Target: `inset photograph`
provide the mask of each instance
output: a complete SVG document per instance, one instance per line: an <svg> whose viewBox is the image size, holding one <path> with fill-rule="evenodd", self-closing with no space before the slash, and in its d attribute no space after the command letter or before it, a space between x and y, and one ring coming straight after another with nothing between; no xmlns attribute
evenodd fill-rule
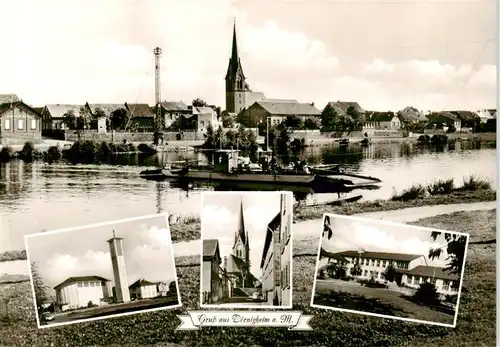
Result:
<svg viewBox="0 0 500 347"><path fill-rule="evenodd" d="M178 287L176 270L167 213L143 217L116 221L73 228L26 235L25 240L38 324L40 328L120 316L122 315L180 307L181 303Z"/></svg>
<svg viewBox="0 0 500 347"><path fill-rule="evenodd" d="M469 235L462 233L432 229L363 218L325 214L318 253L315 278L311 302L312 307L322 308L452 327L456 327L456 322Z"/></svg>
<svg viewBox="0 0 500 347"><path fill-rule="evenodd" d="M292 224L293 202L291 192L204 192L203 197L203 204L201 226L202 249L200 301L202 307L261 308L292 308Z"/></svg>

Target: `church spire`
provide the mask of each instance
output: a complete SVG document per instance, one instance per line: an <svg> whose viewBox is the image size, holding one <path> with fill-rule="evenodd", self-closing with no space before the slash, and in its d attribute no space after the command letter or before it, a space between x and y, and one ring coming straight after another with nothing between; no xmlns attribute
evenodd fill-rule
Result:
<svg viewBox="0 0 500 347"><path fill-rule="evenodd" d="M233 29L232 52L231 57L231 68L233 73L235 73L236 72L238 68L239 60L237 45L236 28L235 18L234 20Z"/></svg>

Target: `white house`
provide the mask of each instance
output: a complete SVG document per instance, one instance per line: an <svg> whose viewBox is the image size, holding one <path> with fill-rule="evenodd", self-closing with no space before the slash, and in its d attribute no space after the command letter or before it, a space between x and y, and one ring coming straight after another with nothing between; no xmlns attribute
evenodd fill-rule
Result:
<svg viewBox="0 0 500 347"><path fill-rule="evenodd" d="M132 299L141 299L154 298L158 296L157 285L156 283L148 281L144 279L139 279L129 286L130 295Z"/></svg>
<svg viewBox="0 0 500 347"><path fill-rule="evenodd" d="M54 287L56 294L56 302L63 311L73 309L84 307L88 307L89 304L96 305L102 305L107 303L107 301L111 299L111 281L99 276L84 276L82 277L71 277Z"/></svg>
<svg viewBox="0 0 500 347"><path fill-rule="evenodd" d="M425 266L417 266L417 267L410 269L407 273L403 274L402 281L406 286L417 289L419 285L425 282L433 283L436 287L437 292L443 296L446 295L454 295L458 294L459 282L459 276L445 272L443 268L439 267Z"/></svg>
<svg viewBox="0 0 500 347"><path fill-rule="evenodd" d="M291 288L292 284L291 273L291 262L292 250L291 252L292 245L291 238L292 216L292 202L288 194L281 194L281 205L280 210L281 216L280 255L281 259L280 263L281 269L281 303L283 306L287 306L291 305Z"/></svg>
<svg viewBox="0 0 500 347"><path fill-rule="evenodd" d="M495 111L495 117L490 110L484 110L480 110L476 112L479 117L480 117L481 121L481 123L487 123L489 119L490 120L491 120L495 119L496 113Z"/></svg>
<svg viewBox="0 0 500 347"><path fill-rule="evenodd" d="M192 106L192 112L193 116L196 116L197 122L197 131L202 133L206 133L209 125L211 125L214 130L218 129L222 125L219 121L216 111L210 107L196 107Z"/></svg>

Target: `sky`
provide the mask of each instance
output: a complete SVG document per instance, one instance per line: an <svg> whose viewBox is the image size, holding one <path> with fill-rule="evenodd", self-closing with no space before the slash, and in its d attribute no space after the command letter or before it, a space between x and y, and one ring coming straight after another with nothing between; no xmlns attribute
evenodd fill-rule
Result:
<svg viewBox="0 0 500 347"><path fill-rule="evenodd" d="M263 93L269 98L297 99L302 102L314 102L321 110L328 101L358 101L365 110L396 111L410 105L423 110L461 109L474 110L496 107L496 31L496 0L392 1L264 1L166 0L47 0L42 2L33 0L0 0L1 9L8 14L0 23L5 51L0 58L0 93L17 93L26 103L36 106L54 103L154 103L154 46L162 47L161 70L161 94L163 100L191 102L196 96L225 109L224 79L230 55L233 21L236 20L239 52L244 72L252 89Z"/></svg>
<svg viewBox="0 0 500 347"><path fill-rule="evenodd" d="M248 231L250 246L250 261L252 274L258 278L262 275L260 268L265 237L268 225L280 210L280 193L274 192L243 193L223 192L207 192L204 196L201 224L203 240L210 239L218 239L222 259L232 253L232 247L234 243L234 237L239 225L239 217L241 202L243 200L243 206L245 226Z"/></svg>
<svg viewBox="0 0 500 347"><path fill-rule="evenodd" d="M44 280L45 285L52 288L69 277L93 275L100 276L111 280L114 286L111 258L107 241L113 237L113 229L117 237L124 238L123 242L125 262L129 285L141 278L151 281L173 281L176 277L175 267L172 261L172 246L169 226L165 216L155 216L148 218L95 227L85 227L78 230L63 231L55 233L41 233L37 236L31 235L27 238L27 251L30 262L36 262L40 275Z"/></svg>
<svg viewBox="0 0 500 347"><path fill-rule="evenodd" d="M446 267L446 260L447 256L446 247L443 248L443 252L439 259L429 260L428 255L430 249L446 246L446 242L443 235L439 236L435 241L430 237L431 229L400 224L387 224L377 220L344 218L331 216L330 223L332 226L333 236L329 241L326 236L322 238L322 248L333 253L349 250L361 250L379 252L401 253L421 255L425 256L428 266Z"/></svg>

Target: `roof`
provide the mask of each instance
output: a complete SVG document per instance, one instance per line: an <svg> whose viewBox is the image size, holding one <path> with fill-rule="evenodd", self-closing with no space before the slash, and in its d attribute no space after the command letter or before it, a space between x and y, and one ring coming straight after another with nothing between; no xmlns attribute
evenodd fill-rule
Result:
<svg viewBox="0 0 500 347"><path fill-rule="evenodd" d="M67 279L54 287L54 289L58 289L57 288L67 284L82 282L98 281L103 282L111 282L111 280L104 278L105 277L90 275L92 276L75 276L67 278Z"/></svg>
<svg viewBox="0 0 500 347"><path fill-rule="evenodd" d="M277 103L280 102L289 102L298 103L298 101L293 99L271 99L273 98L264 100L265 101Z"/></svg>
<svg viewBox="0 0 500 347"><path fill-rule="evenodd" d="M302 115L306 116L310 115L315 116L319 116L321 113L316 107L310 104L306 103L301 103L289 101L271 102L273 101L259 101L253 104L256 105L260 105L264 109L271 115Z"/></svg>
<svg viewBox="0 0 500 347"><path fill-rule="evenodd" d="M446 280L451 280L455 281L459 280L459 276L457 274L453 274L445 270L444 268L440 267L426 266L420 265L412 269L407 270L406 274L409 275L428 277L432 277Z"/></svg>
<svg viewBox="0 0 500 347"><path fill-rule="evenodd" d="M328 106L329 105L334 108L334 110L338 113L343 114L347 113L347 110L351 107L355 108L358 112L363 113L365 113L365 110L358 104L360 103L354 102L338 101L336 102L328 102Z"/></svg>
<svg viewBox="0 0 500 347"><path fill-rule="evenodd" d="M488 109L487 111L494 117L496 118L497 110L498 109Z"/></svg>
<svg viewBox="0 0 500 347"><path fill-rule="evenodd" d="M265 260L271 244L273 236L273 232L275 231L276 227L280 225L281 219L281 212L278 212L277 214L268 225L266 229L266 236L264 244L262 257L260 267L263 268L265 263Z"/></svg>
<svg viewBox="0 0 500 347"><path fill-rule="evenodd" d="M344 263L348 263L347 259L342 255L341 255L338 253L332 253L328 251L327 251L323 248L321 248L320 253L320 257L323 258L323 257L337 260L338 261Z"/></svg>
<svg viewBox="0 0 500 347"><path fill-rule="evenodd" d="M15 94L0 94L0 104L7 103L18 102L22 100Z"/></svg>
<svg viewBox="0 0 500 347"><path fill-rule="evenodd" d="M378 259L383 260L406 261L411 261L423 257L423 255L409 254L397 253L381 252L377 252L365 251L360 254L360 258ZM334 254L339 254L345 257L358 257L358 250L349 250L347 251L339 252Z"/></svg>
<svg viewBox="0 0 500 347"><path fill-rule="evenodd" d="M127 102L126 106L135 118L136 117L154 117L155 113L153 109L147 104L128 104Z"/></svg>
<svg viewBox="0 0 500 347"><path fill-rule="evenodd" d="M451 113L456 115L460 120L465 121L470 121L479 120L480 116L476 113L471 111L466 111L460 110L458 111L452 111Z"/></svg>
<svg viewBox="0 0 500 347"><path fill-rule="evenodd" d="M75 111L75 116L79 116L79 111L81 107L84 107L84 105L70 104L49 104L51 105L46 105L47 110L49 114L52 118L63 118L64 114L71 110Z"/></svg>
<svg viewBox="0 0 500 347"><path fill-rule="evenodd" d="M244 217L243 201L241 201L240 204L239 222L238 227L238 232L236 236L234 241L234 245L236 245L238 237L239 236L245 245L247 241L246 236L247 236Z"/></svg>
<svg viewBox="0 0 500 347"><path fill-rule="evenodd" d="M144 279L139 279L130 285L129 288L133 288L145 286L149 286L154 285L156 286L156 284L155 282L151 282Z"/></svg>
<svg viewBox="0 0 500 347"><path fill-rule="evenodd" d="M210 107L206 106L193 106L192 109L193 110L193 114L212 114L216 113L214 109Z"/></svg>
<svg viewBox="0 0 500 347"><path fill-rule="evenodd" d="M367 121L382 122L388 122L392 120L395 115L394 112L388 111L389 112L384 112L372 111L374 112L367 112L367 114L369 113L369 116L367 117Z"/></svg>
<svg viewBox="0 0 500 347"><path fill-rule="evenodd" d="M37 113L42 114L43 111L45 107L33 107L33 111L34 109Z"/></svg>
<svg viewBox="0 0 500 347"><path fill-rule="evenodd" d="M256 102L261 101L271 101L265 97L264 93L260 92L247 92L245 98L246 98L245 102L247 106L251 106L252 105Z"/></svg>
<svg viewBox="0 0 500 347"><path fill-rule="evenodd" d="M167 111L187 111L189 110L187 105L184 102L180 101L179 102L175 101L166 101L159 104Z"/></svg>
<svg viewBox="0 0 500 347"><path fill-rule="evenodd" d="M90 110L94 115L97 109L101 109L108 116L113 112L118 109L125 108L125 104L87 104Z"/></svg>
<svg viewBox="0 0 500 347"><path fill-rule="evenodd" d="M218 240L216 239L210 239L206 240L203 240L203 257L214 257L216 254L218 247Z"/></svg>
<svg viewBox="0 0 500 347"><path fill-rule="evenodd" d="M21 106L22 106L32 111L32 113L37 114L35 115L41 116L41 112L36 111L35 109L21 101L17 101L19 102L9 103L4 103L0 104L0 115L8 111L14 107Z"/></svg>

